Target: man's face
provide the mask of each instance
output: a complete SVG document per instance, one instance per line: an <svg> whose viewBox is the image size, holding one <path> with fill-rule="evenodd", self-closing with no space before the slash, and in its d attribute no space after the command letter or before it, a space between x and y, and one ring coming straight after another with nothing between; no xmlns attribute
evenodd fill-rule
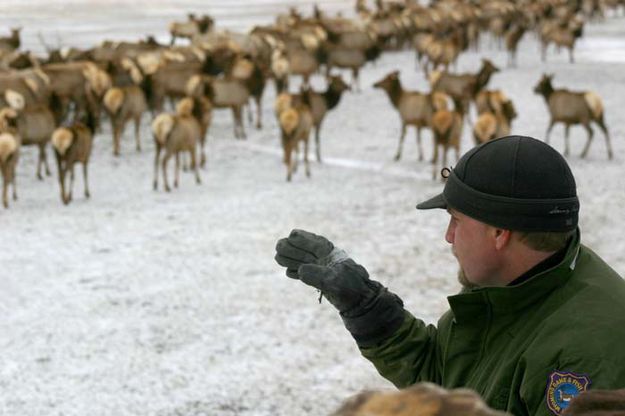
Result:
<svg viewBox="0 0 625 416"><path fill-rule="evenodd" d="M445 238L452 246L452 252L460 264L459 281L464 287L484 286L492 286L496 285L494 272L498 266L499 257L494 245L493 237L495 232L495 228L451 209L447 210L451 216Z"/></svg>

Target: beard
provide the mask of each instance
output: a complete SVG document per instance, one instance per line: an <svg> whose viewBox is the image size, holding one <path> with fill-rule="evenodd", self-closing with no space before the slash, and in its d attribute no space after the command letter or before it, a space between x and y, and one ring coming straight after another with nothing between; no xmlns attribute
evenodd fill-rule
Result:
<svg viewBox="0 0 625 416"><path fill-rule="evenodd" d="M459 282L462 286L463 289L470 289L478 287L479 286L469 281L462 267L459 266L458 274L457 277Z"/></svg>

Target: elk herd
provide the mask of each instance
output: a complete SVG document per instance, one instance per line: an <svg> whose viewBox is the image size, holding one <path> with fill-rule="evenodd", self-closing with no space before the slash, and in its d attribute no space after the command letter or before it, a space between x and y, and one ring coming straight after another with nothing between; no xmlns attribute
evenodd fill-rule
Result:
<svg viewBox="0 0 625 416"><path fill-rule="evenodd" d="M39 37L48 54L42 57L21 49L20 28L12 28L7 36L0 38L0 168L3 179L3 205L8 207L8 187L12 186L12 198L17 199L15 173L22 147L35 144L38 149L37 178L51 174L46 154L49 143L57 162L61 199L64 204L71 202L75 164L82 164L85 197L89 198L88 169L94 137L102 132L102 122L111 123L113 155L121 156L125 127L133 121L136 151L141 151L142 120L148 116L155 148L153 189L157 189L160 174L166 191L170 190L167 173L169 160L174 158L174 186L178 186L181 165L194 173L196 182L201 183L200 169L206 166L206 140L215 111L229 108L233 118L233 134L238 139L245 139L245 112L258 130L263 127L262 104L267 83L275 87L276 99L273 106L289 182L302 152L306 176L310 176L308 153L310 136L314 134L316 161L321 162L321 129L325 116L339 104L343 94L362 91L359 75L362 68L388 50L411 49L430 84L430 91L409 91L402 85L398 71L391 72L372 86L383 91L400 116L401 130L395 160L400 160L407 127L416 127L420 161L423 157L421 129L430 129L434 142L432 163L435 178L440 153L445 167L448 148L453 148L458 158L463 127L468 124L476 145L510 133L517 112L510 98L501 90L488 89L489 80L502 69L486 58L476 73L458 73L453 69L462 51L477 51L486 40L508 51L508 66L517 66L517 46L526 33L535 35L545 61L550 45L567 49L572 63L575 43L583 34L585 20L602 18L607 9L625 8L625 0L478 0L471 2L456 0L439 0L427 5L414 0L376 0L372 6L364 0L356 0L354 17L330 16L316 5L308 17L293 8L267 25L255 27L245 34L218 29L212 16L189 14L187 21L170 23L171 44L160 44L153 36L134 42L106 42L89 49L51 47L43 36ZM551 118L545 140L556 122L565 124L567 155L569 126L580 124L588 131L588 140L581 157L586 155L593 137L592 123L597 124L605 135L609 159L613 156L601 98L592 91L570 91L553 87L553 75L543 75L533 91L544 97ZM317 91L311 87L310 77L319 74L325 75L326 87ZM345 70L351 73L348 82L339 73ZM475 106L476 120L472 121L471 110Z"/></svg>

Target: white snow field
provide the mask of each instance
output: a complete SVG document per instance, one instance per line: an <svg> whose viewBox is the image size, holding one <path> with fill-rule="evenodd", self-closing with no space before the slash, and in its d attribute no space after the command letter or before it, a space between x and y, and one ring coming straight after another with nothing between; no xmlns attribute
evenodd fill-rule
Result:
<svg viewBox="0 0 625 416"><path fill-rule="evenodd" d="M362 73L362 93L349 92L328 116L322 130L323 164L312 163L312 178L306 178L301 168L287 184L273 109L274 87L268 86L264 99L264 129L256 130L246 122L248 140L234 140L230 112L216 111L209 135L208 163L198 187L189 173L182 173L180 187L169 193L152 191L153 145L146 116L142 132L144 151L136 153L130 128L123 137L121 158L113 157L109 123L97 137L90 166L91 200L82 198L82 175L78 169L73 203L62 206L54 164L53 176L39 182L35 177L36 149L25 147L18 169L18 200L0 215L0 415L33 416L38 415L275 416L324 415L332 411L347 397L365 388L392 388L361 355L333 308L325 300L319 305L317 291L287 277L273 259L275 242L296 227L326 235L367 268L370 274L402 297L408 310L432 323L447 309L446 296L457 292L456 263L444 238L448 216L444 211L417 212L414 204L442 190L442 182L432 180L430 163L418 161L413 130L409 131L401 162L393 162L400 129L399 118L386 96L370 85L397 68L406 87L426 91L428 86L410 51L384 53L377 63L368 65ZM619 273L625 276L625 167L625 18L610 16L605 22L590 23L576 49L576 63L570 65L567 54L550 49L547 63L541 63L536 39L528 34L521 43L517 69L506 68L506 54L486 39L481 51L462 54L457 71L477 71L482 56L491 58L503 70L493 76L490 87L502 89L513 99L519 113L513 132L543 138L548 121L545 102L531 91L543 72L555 73L555 87L595 91L603 98L616 159L608 161L604 139L598 128L587 159L579 159L587 135L581 127L572 128L570 161L581 201L580 224L583 242L601 255ZM188 10L214 14L218 26L247 31L253 23L267 23L293 3L309 14L313 1L161 1L0 1L0 30L22 24L25 48L42 51L36 33L64 46L92 46L105 39L134 40L150 32L166 42L168 21L184 19ZM318 1L327 11L352 13L353 1ZM564 149L563 127L554 128L551 143L559 152ZM423 141L427 161L431 154L431 135L425 131ZM462 151L473 146L469 131L465 129ZM325 85L321 76L313 80L318 89Z"/></svg>

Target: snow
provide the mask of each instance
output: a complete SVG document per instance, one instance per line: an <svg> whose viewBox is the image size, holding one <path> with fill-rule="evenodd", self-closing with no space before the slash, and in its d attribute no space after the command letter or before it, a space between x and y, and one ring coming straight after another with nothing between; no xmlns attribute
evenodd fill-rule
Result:
<svg viewBox="0 0 625 416"><path fill-rule="evenodd" d="M169 193L151 190L154 153L145 118L143 129L144 152L135 152L131 128L125 132L120 159L113 157L109 124L96 139L90 170L91 200L82 198L82 174L78 168L73 203L62 206L55 176L39 182L35 177L36 149L25 148L17 172L19 200L0 213L0 261L2 273L0 305L0 415L326 415L348 396L365 388L391 388L358 351L334 310L325 300L319 306L316 291L284 276L284 271L273 261L275 241L297 227L324 234L368 268L369 273L403 298L408 310L432 323L447 309L446 296L457 292L456 264L443 237L448 216L443 212L416 212L414 204L441 191L442 182L432 181L430 164L418 161L413 132L409 130L401 162L393 162L400 129L398 117L384 94L370 86L393 69L400 69L402 82L411 89L428 90L423 74L416 70L412 52L386 52L376 64L367 66L361 76L362 92L344 95L338 108L329 114L322 129L323 164L312 163L312 179L305 178L301 165L291 184L286 182L275 118L272 113L273 87L269 87L264 98L264 129L255 131L247 122L248 140L234 140L230 112L217 110L209 135L208 163L198 187L190 174L182 174L180 187ZM504 69L493 77L490 86L503 89L514 101L520 115L514 124L514 132L543 138L548 118L544 101L531 90L543 72L555 73L555 86L595 91L603 98L616 158L608 162L604 138L599 130L586 160L579 157L587 136L581 127L572 128L570 165L576 177L581 204L580 221L582 240L625 276L624 209L625 120L621 116L625 95L624 18L611 17L606 22L589 24L571 65L566 52L549 51L547 63L541 63L535 38L527 35L521 43L517 69L506 68L506 55L486 40L482 52L462 55L457 71L475 71L484 55ZM247 29L249 23L269 21L279 11L287 11L286 2L256 0L251 2L158 1L1 2L0 28L22 24L26 47L38 49L37 31L54 40L57 33L64 46L91 46L106 38L135 39L150 32L165 40L168 21L184 19L186 11L216 13L218 26ZM353 1L328 1L319 4L334 11L352 12ZM550 144L563 151L563 127L554 128ZM426 161L431 155L431 136L423 134ZM466 131L461 148L468 151L473 142ZM293 2L309 14L312 2ZM318 89L325 84L320 77L313 80ZM229 13L246 18L227 20Z"/></svg>

